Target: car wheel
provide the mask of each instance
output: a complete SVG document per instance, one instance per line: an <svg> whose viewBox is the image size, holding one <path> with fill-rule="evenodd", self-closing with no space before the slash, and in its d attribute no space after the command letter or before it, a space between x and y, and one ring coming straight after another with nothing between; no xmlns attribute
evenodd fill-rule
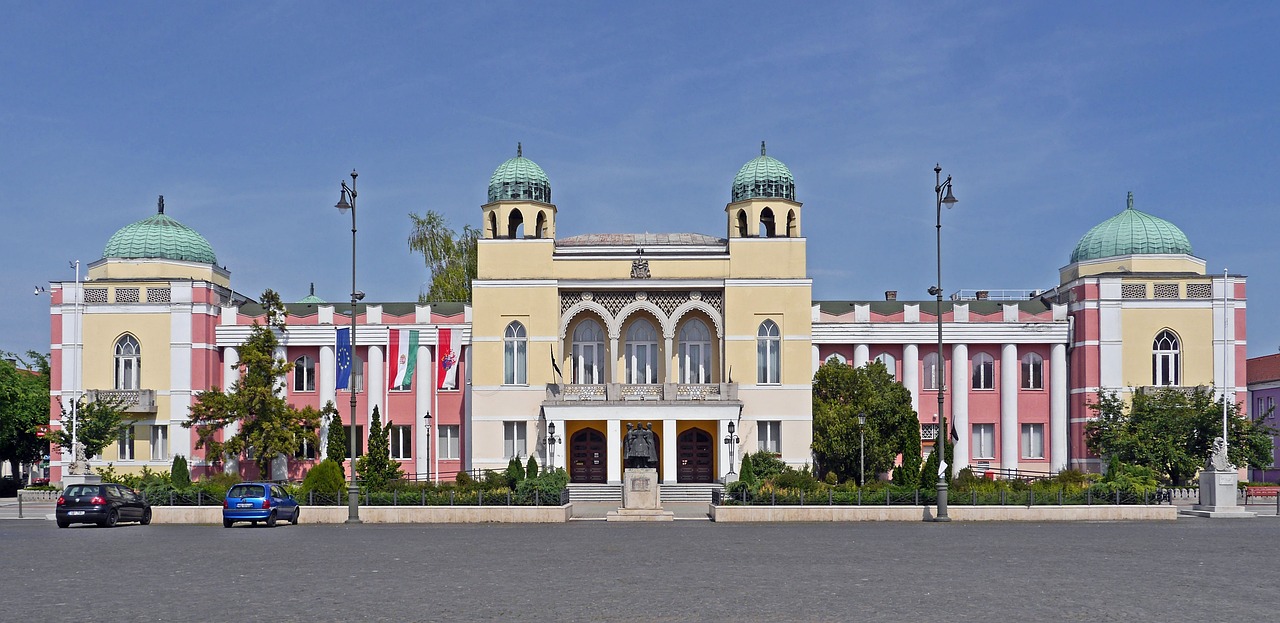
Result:
<svg viewBox="0 0 1280 623"><path fill-rule="evenodd" d="M275 527L277 517L275 511L272 511L268 516L266 520L266 525L269 529Z"/></svg>
<svg viewBox="0 0 1280 623"><path fill-rule="evenodd" d="M143 510L141 518L139 522L142 525L148 525L151 523L152 515L152 511L149 507Z"/></svg>
<svg viewBox="0 0 1280 623"><path fill-rule="evenodd" d="M68 528L70 524L70 522L61 520L57 520L57 524L58 528Z"/></svg>
<svg viewBox="0 0 1280 623"><path fill-rule="evenodd" d="M223 524L224 528L231 528L233 524L233 521L228 519L224 519Z"/></svg>
<svg viewBox="0 0 1280 623"><path fill-rule="evenodd" d="M300 512L300 507L295 507L295 510L290 520L291 524L296 526L299 522Z"/></svg>
<svg viewBox="0 0 1280 623"><path fill-rule="evenodd" d="M113 527L119 522L119 510L114 508L109 510L105 519L100 525L108 528Z"/></svg>

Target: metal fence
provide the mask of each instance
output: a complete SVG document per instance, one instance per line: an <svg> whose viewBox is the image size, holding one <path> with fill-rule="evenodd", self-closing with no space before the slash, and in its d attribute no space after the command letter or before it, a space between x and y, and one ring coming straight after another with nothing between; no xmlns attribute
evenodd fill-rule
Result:
<svg viewBox="0 0 1280 623"><path fill-rule="evenodd" d="M935 490L921 489L903 491L885 488L874 490L808 492L797 490L777 490L756 494L744 490L730 493L712 490L712 504L718 505L781 506L785 505L800 506L905 506L936 505L937 497ZM1060 489L1056 491L1016 491L970 492L952 491L949 495L949 503L953 505L998 506L1072 505L1142 505L1172 503L1172 491L1167 489L1139 492L1094 492L1091 488L1076 493Z"/></svg>

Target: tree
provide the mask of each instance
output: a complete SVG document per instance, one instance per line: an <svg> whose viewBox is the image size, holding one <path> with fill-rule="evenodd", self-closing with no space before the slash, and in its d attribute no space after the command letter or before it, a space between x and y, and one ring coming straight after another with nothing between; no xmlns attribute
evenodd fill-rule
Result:
<svg viewBox="0 0 1280 623"><path fill-rule="evenodd" d="M1161 388L1150 393L1136 388L1128 405L1116 392L1102 392L1097 402L1088 405L1098 416L1084 425L1088 449L1098 455L1128 464L1151 468L1175 484L1182 484L1204 465L1214 438L1222 435L1223 398L1214 399L1211 387ZM1264 468L1271 464L1273 430L1263 424L1240 417L1238 404L1231 402L1227 404L1228 426L1228 457L1234 465Z"/></svg>
<svg viewBox="0 0 1280 623"><path fill-rule="evenodd" d="M472 283L477 274L477 242L481 231L465 224L460 236L448 227L445 218L437 212L428 210L424 216L413 213L408 214L414 226L408 240L409 249L423 255L426 267L431 274L430 289L421 299L423 301L455 301L470 302Z"/></svg>
<svg viewBox="0 0 1280 623"><path fill-rule="evenodd" d="M118 399L102 399L90 401L81 396L76 402L74 419L67 408L62 407L61 412L62 428L50 432L48 439L68 453L73 453L73 418L75 428L74 437L83 447L85 459L99 455L110 444L117 441L124 432L134 424L124 417L124 404Z"/></svg>
<svg viewBox="0 0 1280 623"><path fill-rule="evenodd" d="M526 478L537 478L539 473L539 466L534 456L530 455L525 470L525 474Z"/></svg>
<svg viewBox="0 0 1280 623"><path fill-rule="evenodd" d="M343 463L349 452L346 432L339 412L331 401L327 402L322 412L330 417L327 442L324 458L335 461L338 465L345 478L345 470Z"/></svg>
<svg viewBox="0 0 1280 623"><path fill-rule="evenodd" d="M311 407L296 409L281 397L285 391L283 381L292 369L292 363L274 358L279 341L277 334L285 331L285 309L277 293L267 289L260 299L268 320L265 326L255 321L247 339L240 349L240 376L227 393L215 388L197 394L190 416L181 426L195 429L197 434L196 449L204 448L210 462L218 463L226 456L237 456L253 448L254 460L262 475L270 474L272 462L280 456L295 456L305 440L313 445L318 444L319 411ZM222 440L218 438L229 424L239 424L237 433Z"/></svg>
<svg viewBox="0 0 1280 623"><path fill-rule="evenodd" d="M177 454L173 460L170 475L170 481L175 489L182 490L189 488L191 484L188 464L184 456Z"/></svg>
<svg viewBox="0 0 1280 623"><path fill-rule="evenodd" d="M370 490L382 490L388 483L403 477L399 463L390 458L390 431L392 424L388 421L385 426L381 424L379 409L375 405L370 421L370 429L367 452L356 460L355 469Z"/></svg>
<svg viewBox="0 0 1280 623"><path fill-rule="evenodd" d="M815 375L813 386L813 449L818 472L823 474L834 471L841 480L855 478L860 482L865 481L860 470L860 429L865 435L865 465L868 473L886 472L893 468L897 455L902 454L905 461L918 465L920 453L920 431L918 418L911 406L911 393L891 377L882 362L876 361L857 368L830 360L821 366ZM866 426L860 426L858 420L859 413L866 414Z"/></svg>
<svg viewBox="0 0 1280 623"><path fill-rule="evenodd" d="M37 428L49 422L50 368L47 357L36 352L28 352L29 363L13 353L0 353L0 403L0 461L9 461L12 474L20 474L20 464L40 462L48 448L49 439L37 437ZM23 364L23 368L18 368L18 363Z"/></svg>

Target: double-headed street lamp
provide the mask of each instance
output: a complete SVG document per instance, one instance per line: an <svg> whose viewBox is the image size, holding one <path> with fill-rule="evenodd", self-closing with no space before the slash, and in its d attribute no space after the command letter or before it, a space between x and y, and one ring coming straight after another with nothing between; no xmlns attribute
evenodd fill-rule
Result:
<svg viewBox="0 0 1280 623"><path fill-rule="evenodd" d="M356 289L356 183L357 173L354 169L350 174L351 186L346 185L345 180L341 181L340 199L335 207L343 214L350 210L352 222L352 260L351 265L352 275L351 298L351 347L354 352L356 342L357 304L365 295ZM356 448L360 441L354 438L359 429L356 424L357 410L357 400L355 383L350 383L350 424L351 436L348 440L350 444L350 465L351 473L348 489L349 516L345 523L362 523L359 514L358 499L359 493L355 474Z"/></svg>
<svg viewBox="0 0 1280 623"><path fill-rule="evenodd" d="M730 421L727 426L728 433L724 439L724 444L728 446L730 468L727 474L735 474L734 470L736 459L735 455L736 445L740 442L739 437L735 434L736 428L734 422Z"/></svg>
<svg viewBox="0 0 1280 623"><path fill-rule="evenodd" d="M549 422L547 426L548 435L547 436L547 463L546 468L552 471L555 467L555 445L562 443L562 438L556 434L556 428L554 422Z"/></svg>
<svg viewBox="0 0 1280 623"><path fill-rule="evenodd" d="M935 287L930 288L929 293L936 297L935 311L937 323L937 355L936 378L938 423L939 427L933 452L938 452L939 464L936 511L933 521L940 522L950 521L947 511L947 489L945 453L947 430L944 409L945 383L945 359L943 352L942 290L941 285L942 264L941 247L941 211L944 204L950 209L957 201L952 192L952 180L949 174L944 182L940 176L942 170L940 165L935 165L936 216L937 280Z"/></svg>

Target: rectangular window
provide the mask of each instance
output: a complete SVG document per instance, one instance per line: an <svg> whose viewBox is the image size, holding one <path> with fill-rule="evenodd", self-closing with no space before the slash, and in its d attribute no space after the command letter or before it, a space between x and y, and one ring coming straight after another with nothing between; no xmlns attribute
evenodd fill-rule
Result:
<svg viewBox="0 0 1280 623"><path fill-rule="evenodd" d="M515 457L520 457L526 455L526 422L504 422L504 459L509 459Z"/></svg>
<svg viewBox="0 0 1280 623"><path fill-rule="evenodd" d="M151 460L169 460L168 443L168 425L153 425L151 428Z"/></svg>
<svg viewBox="0 0 1280 623"><path fill-rule="evenodd" d="M305 459L316 459L316 450L314 445L308 440L305 437L301 442L298 450L294 458Z"/></svg>
<svg viewBox="0 0 1280 623"><path fill-rule="evenodd" d="M350 387L354 389L355 393L362 393L364 390L364 360L353 355L352 370L350 383Z"/></svg>
<svg viewBox="0 0 1280 623"><path fill-rule="evenodd" d="M347 439L347 457L353 457L352 450L354 446L354 457L361 457L364 453L364 446L365 442L364 435L364 425L356 426L356 432L354 436L352 434L352 428L349 424L344 426Z"/></svg>
<svg viewBox="0 0 1280 623"><path fill-rule="evenodd" d="M977 459L991 459L995 458L994 449L994 424L974 424L972 427L972 458Z"/></svg>
<svg viewBox="0 0 1280 623"><path fill-rule="evenodd" d="M438 427L438 451L439 459L444 460L452 460L460 458L459 425L442 425Z"/></svg>
<svg viewBox="0 0 1280 623"><path fill-rule="evenodd" d="M781 452L780 437L780 421L760 421L758 424L758 450L780 454Z"/></svg>
<svg viewBox="0 0 1280 623"><path fill-rule="evenodd" d="M939 390L940 382L939 358L937 353L929 353L924 356L923 365L922 387L926 390Z"/></svg>
<svg viewBox="0 0 1280 623"><path fill-rule="evenodd" d="M1021 457L1025 459L1044 459L1044 424L1023 424L1021 427Z"/></svg>
<svg viewBox="0 0 1280 623"><path fill-rule="evenodd" d="M407 459L411 458L412 452L412 427L396 425L391 427L390 434L391 458L396 459Z"/></svg>
<svg viewBox="0 0 1280 623"><path fill-rule="evenodd" d="M122 431L118 439L118 459L124 461L130 461L135 459L135 436L133 427L131 426Z"/></svg>

